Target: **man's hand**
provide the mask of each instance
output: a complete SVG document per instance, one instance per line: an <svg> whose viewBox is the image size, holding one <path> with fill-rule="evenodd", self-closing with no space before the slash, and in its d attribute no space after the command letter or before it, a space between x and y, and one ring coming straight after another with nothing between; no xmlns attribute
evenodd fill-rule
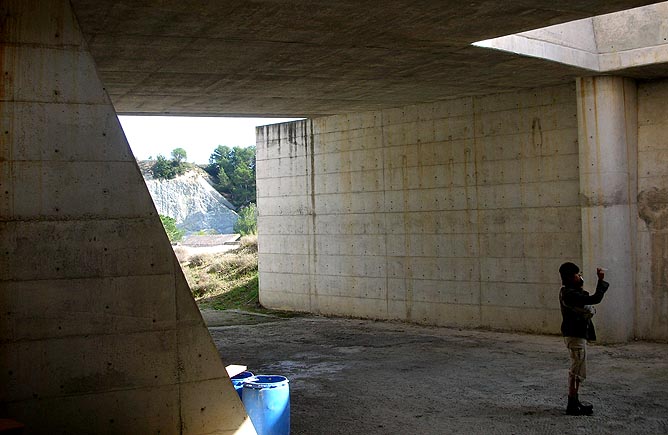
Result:
<svg viewBox="0 0 668 435"><path fill-rule="evenodd" d="M599 280L603 280L605 275L604 270L602 268L598 268L596 269L596 273L597 275Z"/></svg>

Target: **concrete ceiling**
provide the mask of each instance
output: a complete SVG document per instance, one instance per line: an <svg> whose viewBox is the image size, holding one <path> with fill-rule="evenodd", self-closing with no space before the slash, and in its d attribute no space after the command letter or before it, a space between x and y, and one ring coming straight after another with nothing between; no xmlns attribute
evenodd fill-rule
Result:
<svg viewBox="0 0 668 435"><path fill-rule="evenodd" d="M132 0L71 0L97 66L118 113L214 115L311 116L360 111L569 82L575 77L592 73L577 68L471 46L472 42L653 3L633 0L521 0L517 1L497 0L474 1L434 0L309 0ZM641 78L668 77L666 64L616 73Z"/></svg>

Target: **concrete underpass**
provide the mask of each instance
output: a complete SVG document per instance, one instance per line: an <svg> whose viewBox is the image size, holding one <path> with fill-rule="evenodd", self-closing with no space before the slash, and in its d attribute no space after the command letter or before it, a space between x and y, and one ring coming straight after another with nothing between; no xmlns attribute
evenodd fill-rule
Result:
<svg viewBox="0 0 668 435"><path fill-rule="evenodd" d="M514 395L535 387L521 382L517 392L500 389L498 399L517 407L497 414L502 433L536 421L549 426L557 391L552 355L561 355L558 308L558 265L569 259L581 265L590 284L596 266L605 266L612 288L595 317L601 342L623 347L596 348L592 358L626 373L643 351L663 356L668 335L668 174L666 33L667 5L640 1L492 2L374 2L218 1L117 2L108 0L0 1L0 416L24 422L29 434L137 433L236 434L255 432L225 372L225 364L238 361L240 350L214 333L216 348L184 279L117 118L117 114L144 114L306 117L302 121L257 128L260 300L269 308L362 319L331 321L340 328L385 338L389 329L458 357L452 342L498 350L497 340L508 340L528 355L535 344L550 381L532 400ZM610 393L614 384L594 384L613 412L638 416L638 425L650 432L665 432L665 368L651 356L648 371L629 371L639 409L621 406L625 393ZM419 433L428 426L459 432L466 419L445 427L438 412L421 419L398 414L390 419L404 433ZM366 422L346 413L340 434L367 431ZM470 375L482 379L495 373L474 354ZM404 392L388 385L376 402L396 403ZM471 44L510 35L483 48ZM326 334L309 339L328 346ZM340 351L354 360L354 345ZM470 397L473 410L487 402ZM457 390L469 384L446 384L436 384ZM609 425L599 433L625 432ZM310 321L287 323L303 329ZM619 376L596 366L602 376Z"/></svg>

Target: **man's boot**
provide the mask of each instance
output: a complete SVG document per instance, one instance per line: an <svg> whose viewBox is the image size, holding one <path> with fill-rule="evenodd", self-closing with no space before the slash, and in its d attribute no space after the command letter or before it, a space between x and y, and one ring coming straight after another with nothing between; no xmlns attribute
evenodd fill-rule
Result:
<svg viewBox="0 0 668 435"><path fill-rule="evenodd" d="M568 403L566 413L568 415L593 415L593 405L586 403L582 403L578 400L578 396L577 395L573 396L568 396Z"/></svg>
<svg viewBox="0 0 668 435"><path fill-rule="evenodd" d="M587 402L580 402L578 397L576 395L580 409L583 411L584 415L592 415L593 413L593 406L591 403Z"/></svg>

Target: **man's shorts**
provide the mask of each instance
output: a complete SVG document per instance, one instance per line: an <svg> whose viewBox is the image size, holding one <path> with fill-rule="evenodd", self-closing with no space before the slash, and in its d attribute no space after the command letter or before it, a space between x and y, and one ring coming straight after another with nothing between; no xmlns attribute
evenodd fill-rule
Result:
<svg viewBox="0 0 668 435"><path fill-rule="evenodd" d="M576 377L578 380L583 381L586 377L586 355L587 339L576 337L564 337L564 342L569 350L571 363L569 374Z"/></svg>

